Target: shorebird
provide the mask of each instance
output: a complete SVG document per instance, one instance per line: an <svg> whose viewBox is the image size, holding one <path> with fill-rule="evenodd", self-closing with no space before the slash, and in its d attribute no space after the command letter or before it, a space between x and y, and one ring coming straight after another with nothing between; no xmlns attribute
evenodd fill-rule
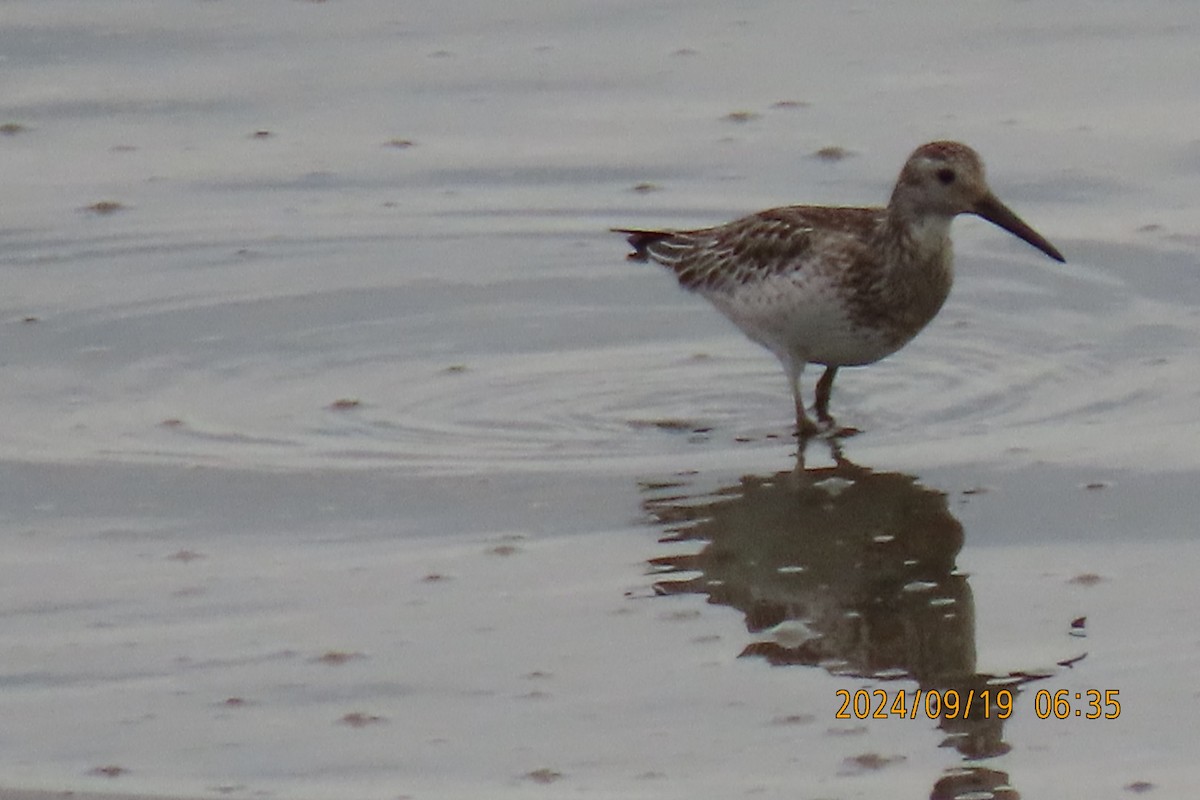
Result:
<svg viewBox="0 0 1200 800"><path fill-rule="evenodd" d="M821 425L833 433L833 420L828 411L833 382L839 367L871 364L897 351L923 329L942 307L954 280L950 224L957 214L975 214L1014 234L1056 261L1065 262L1060 252L998 199L987 185L982 160L972 148L958 142L940 141L921 145L905 162L886 207L789 206L765 210L722 225L692 230L646 230L615 228L634 248L628 259L655 262L672 269L682 287L702 295L751 339L775 354L788 376L795 406L797 436L803 440L822 431L806 414L799 380L807 363L826 367L816 386L814 411Z"/></svg>

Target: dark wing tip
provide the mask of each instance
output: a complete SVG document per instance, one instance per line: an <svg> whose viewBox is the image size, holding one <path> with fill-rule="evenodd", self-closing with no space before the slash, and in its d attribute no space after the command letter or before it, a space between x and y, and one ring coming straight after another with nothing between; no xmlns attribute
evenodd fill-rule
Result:
<svg viewBox="0 0 1200 800"><path fill-rule="evenodd" d="M626 257L631 260L642 261L649 260L648 247L654 243L672 237L673 233L665 231L658 231L612 228L612 232L625 235L627 241L634 251Z"/></svg>

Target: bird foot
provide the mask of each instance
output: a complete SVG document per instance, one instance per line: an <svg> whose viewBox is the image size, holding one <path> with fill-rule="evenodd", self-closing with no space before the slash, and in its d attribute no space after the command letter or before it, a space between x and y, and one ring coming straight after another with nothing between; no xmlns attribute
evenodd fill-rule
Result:
<svg viewBox="0 0 1200 800"><path fill-rule="evenodd" d="M851 426L838 426L835 424L824 430L823 437L830 439L840 439L852 437L861 433L861 429Z"/></svg>
<svg viewBox="0 0 1200 800"><path fill-rule="evenodd" d="M834 418L827 413L822 413L818 410L818 426L816 426L818 431L815 435L825 439L834 440L852 437L860 433L861 430L852 426L839 426Z"/></svg>
<svg viewBox="0 0 1200 800"><path fill-rule="evenodd" d="M794 432L795 437L802 443L806 442L810 439L815 438L820 438L823 434L823 429L806 418L804 418L796 424Z"/></svg>
<svg viewBox="0 0 1200 800"><path fill-rule="evenodd" d="M818 407L816 411L817 419L815 423L807 414L798 419L795 429L795 437L802 442L815 438L830 440L847 438L862 433L860 429L850 426L839 426L833 417Z"/></svg>

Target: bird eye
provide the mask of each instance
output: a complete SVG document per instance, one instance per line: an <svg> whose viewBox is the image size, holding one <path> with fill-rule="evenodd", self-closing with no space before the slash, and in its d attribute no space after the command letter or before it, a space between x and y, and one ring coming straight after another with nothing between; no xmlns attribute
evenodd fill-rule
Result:
<svg viewBox="0 0 1200 800"><path fill-rule="evenodd" d="M942 168L935 173L938 180L944 185L948 185L954 182L956 177L955 172L949 168Z"/></svg>

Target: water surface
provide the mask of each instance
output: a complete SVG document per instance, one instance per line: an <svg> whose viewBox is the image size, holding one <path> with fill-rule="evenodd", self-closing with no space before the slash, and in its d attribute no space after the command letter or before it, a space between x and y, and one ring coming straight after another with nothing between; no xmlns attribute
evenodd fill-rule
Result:
<svg viewBox="0 0 1200 800"><path fill-rule="evenodd" d="M13 788L220 796L517 797L565 791L617 797L1123 796L1195 785L1197 618L1193 607L1198 423L1197 145L1194 43L1200 16L1175 4L952 5L914 0L869 13L839 4L507 3L120 2L8 2L0 25L6 202L0 206L0 323L6 331L0 390L1 684L0 777ZM1067 255L1062 267L977 219L956 222L959 280L941 316L909 347L881 364L840 374L833 408L863 432L836 454L818 445L797 472L787 391L778 365L664 273L627 261L613 225L702 225L784 202L881 203L909 150L935 138L961 138L984 154L996 192ZM1009 718L837 720L838 691L984 690L1014 692ZM1039 719L1035 702L1039 690L1118 690L1117 720Z"/></svg>

